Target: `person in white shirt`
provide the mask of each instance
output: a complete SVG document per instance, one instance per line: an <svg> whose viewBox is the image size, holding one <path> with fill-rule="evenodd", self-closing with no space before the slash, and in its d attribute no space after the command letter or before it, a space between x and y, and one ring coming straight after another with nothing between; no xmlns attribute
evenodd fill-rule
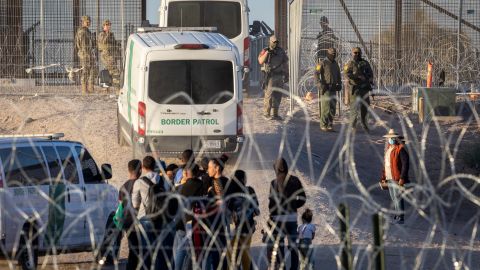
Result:
<svg viewBox="0 0 480 270"><path fill-rule="evenodd" d="M302 224L298 226L299 243L300 263L300 269L314 269L313 264L310 247L315 236L316 226L311 223L313 218L313 214L311 210L307 208L302 215Z"/></svg>

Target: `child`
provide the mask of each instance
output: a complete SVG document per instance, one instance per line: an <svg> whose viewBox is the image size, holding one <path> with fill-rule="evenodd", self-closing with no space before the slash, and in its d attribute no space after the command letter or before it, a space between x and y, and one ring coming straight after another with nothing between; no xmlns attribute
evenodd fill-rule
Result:
<svg viewBox="0 0 480 270"><path fill-rule="evenodd" d="M301 260L301 265L300 269L310 269L310 264L313 270L313 263L311 260L311 254L310 247L315 236L316 226L310 222L312 222L313 214L311 210L307 208L302 215L302 224L298 226L299 244L299 248Z"/></svg>

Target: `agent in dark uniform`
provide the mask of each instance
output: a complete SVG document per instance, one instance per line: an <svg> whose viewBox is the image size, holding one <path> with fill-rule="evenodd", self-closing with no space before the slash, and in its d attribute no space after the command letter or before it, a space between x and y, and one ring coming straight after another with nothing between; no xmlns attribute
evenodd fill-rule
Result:
<svg viewBox="0 0 480 270"><path fill-rule="evenodd" d="M329 21L327 17L323 15L320 19L320 25L322 29L318 34L316 38L317 40L317 58L320 60L324 59L327 55L327 50L330 48L335 48L338 39L335 35L333 31L329 26Z"/></svg>
<svg viewBox="0 0 480 270"><path fill-rule="evenodd" d="M335 48L329 48L327 51L327 57L319 62L316 67L316 70L314 75L319 95L320 126L322 131L333 131L333 120L336 110L336 92L342 90L341 74L339 66L335 59L337 54Z"/></svg>
<svg viewBox="0 0 480 270"><path fill-rule="evenodd" d="M264 73L264 88L265 92L264 103L264 117L269 120L272 112L272 120L281 120L278 114L279 107L281 102L282 95L281 91L284 83L288 82L288 58L284 50L278 46L278 41L275 35L271 35L269 42L269 47L263 49L258 56L258 61L260 65L263 65L262 70Z"/></svg>
<svg viewBox="0 0 480 270"><path fill-rule="evenodd" d="M352 128L355 129L357 124L357 119L360 113L362 127L368 132L369 131L366 118L367 117L368 107L370 104L369 93L372 89L373 77L373 71L368 61L362 58L362 53L360 47L355 47L352 51L353 59L346 64L344 68L344 72L348 80L348 83L351 90L350 109L350 113Z"/></svg>

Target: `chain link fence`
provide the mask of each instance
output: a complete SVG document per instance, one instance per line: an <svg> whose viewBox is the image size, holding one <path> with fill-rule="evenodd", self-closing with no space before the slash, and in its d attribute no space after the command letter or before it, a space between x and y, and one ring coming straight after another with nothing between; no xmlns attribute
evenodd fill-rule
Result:
<svg viewBox="0 0 480 270"><path fill-rule="evenodd" d="M446 73L445 85L457 87L457 73L459 87L466 90L480 86L480 2L475 0L464 0L461 13L462 23L459 31L458 17L461 1L443 0L389 0L385 1L373 0L360 1L348 0L303 0L301 46L299 69L301 76L306 75L313 67L318 56L323 56L326 49L332 45L338 49L339 62L342 66L349 60L352 47L361 47L365 57L370 61L374 69L378 89L405 94L410 93L412 85L425 85L428 61L432 63L435 71L434 84L439 85L439 75L442 70ZM306 88L312 88L313 84L308 84ZM326 22L322 28L321 21Z"/></svg>
<svg viewBox="0 0 480 270"><path fill-rule="evenodd" d="M142 10L141 1L129 0L67 0L63 1L51 0L28 0L18 1L0 0L0 67L1 93L36 93L41 91L72 92L72 88L66 87L79 85L79 76L69 76L71 69L79 68L79 61L75 44L75 35L81 24L80 20L83 15L91 16L90 30L96 38L103 29L102 22L106 19L110 19L112 24L111 30L114 34L118 45L117 65L121 68L123 55L123 47L127 38L141 24ZM97 53L97 62L99 70L103 68ZM37 86L44 86L40 91Z"/></svg>

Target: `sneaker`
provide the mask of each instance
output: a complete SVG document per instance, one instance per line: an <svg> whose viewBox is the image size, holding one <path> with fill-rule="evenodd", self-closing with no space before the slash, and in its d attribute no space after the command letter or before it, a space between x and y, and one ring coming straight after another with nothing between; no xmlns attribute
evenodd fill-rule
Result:
<svg viewBox="0 0 480 270"><path fill-rule="evenodd" d="M264 114L263 117L265 120L271 120L271 116L266 114Z"/></svg>
<svg viewBox="0 0 480 270"><path fill-rule="evenodd" d="M279 121L283 119L279 116L278 115L274 115L274 117L273 115L271 119L274 120L279 120Z"/></svg>
<svg viewBox="0 0 480 270"><path fill-rule="evenodd" d="M328 128L324 127L320 127L321 131L328 132L329 131Z"/></svg>

